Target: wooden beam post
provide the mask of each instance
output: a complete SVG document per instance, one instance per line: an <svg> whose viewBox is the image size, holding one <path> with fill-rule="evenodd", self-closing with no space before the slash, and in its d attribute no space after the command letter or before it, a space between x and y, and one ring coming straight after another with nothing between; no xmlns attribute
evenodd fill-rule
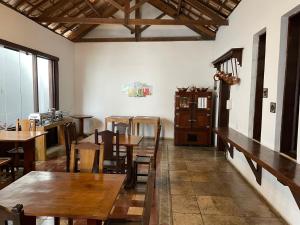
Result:
<svg viewBox="0 0 300 225"><path fill-rule="evenodd" d="M135 38L137 42L140 41L141 35L140 29L140 25L135 25ZM135 19L140 19L141 17L141 13L140 8L137 8L135 11ZM136 0L136 5L138 4L140 0Z"/></svg>

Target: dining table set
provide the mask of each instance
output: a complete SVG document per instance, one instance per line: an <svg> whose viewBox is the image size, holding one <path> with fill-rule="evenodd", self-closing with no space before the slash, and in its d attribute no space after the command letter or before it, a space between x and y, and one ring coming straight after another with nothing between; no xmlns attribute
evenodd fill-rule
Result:
<svg viewBox="0 0 300 225"><path fill-rule="evenodd" d="M36 224L36 217L47 217L62 218L83 219L87 220L87 225L95 225L107 220L119 193L122 188L130 188L134 187L133 149L141 143L143 136L137 135L125 134L119 135L119 145L126 148L126 174L83 173L55 172L35 171L35 139L46 134L48 132L34 131L0 131L0 142L13 143L23 147L24 151L24 175L1 190L0 191L0 205L8 208L12 208L18 204L22 204L24 212L24 224L29 225ZM80 143L95 143L95 133L80 140Z"/></svg>

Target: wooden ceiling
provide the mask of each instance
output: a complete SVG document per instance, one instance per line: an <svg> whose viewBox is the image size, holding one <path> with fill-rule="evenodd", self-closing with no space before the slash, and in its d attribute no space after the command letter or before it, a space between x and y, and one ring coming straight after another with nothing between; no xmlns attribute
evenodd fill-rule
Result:
<svg viewBox="0 0 300 225"><path fill-rule="evenodd" d="M171 41L204 40L214 40L219 27L224 25L228 25L228 17L237 6L241 0L0 0L1 3L15 10L56 33L74 42L87 41ZM150 27L157 25L171 25L186 26L197 34L197 36L167 37L143 37L142 32ZM101 24L117 24L126 28L130 34L134 34L134 37L122 38L84 38L85 35ZM162 13L153 19L145 19L141 18L143 5L150 4ZM122 12L121 17L115 15L118 11ZM164 19L165 15L173 19Z"/></svg>

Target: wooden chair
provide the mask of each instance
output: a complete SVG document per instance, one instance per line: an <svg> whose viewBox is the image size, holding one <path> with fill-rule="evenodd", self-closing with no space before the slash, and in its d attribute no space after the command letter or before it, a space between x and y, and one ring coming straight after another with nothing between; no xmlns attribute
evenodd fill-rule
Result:
<svg viewBox="0 0 300 225"><path fill-rule="evenodd" d="M70 152L71 158L70 162L71 168L71 172L75 172L94 173L102 173L103 171L103 151L100 150L100 146L99 144L89 143L80 143L78 144L72 143L71 148L71 154ZM79 161L78 159L77 161L78 157L79 155Z"/></svg>
<svg viewBox="0 0 300 225"><path fill-rule="evenodd" d="M71 146L74 141L76 145L78 141L77 137L76 128L76 124L73 122L69 122L64 125L65 147L66 151L66 172L70 172L70 160Z"/></svg>
<svg viewBox="0 0 300 225"><path fill-rule="evenodd" d="M98 138L101 138L101 145L103 145L104 151L103 153L104 163L103 165L105 174L106 173L125 173L125 170L126 156L121 156L119 151L120 147L119 142L119 133L117 132L115 133L111 131L107 130L100 132L99 133L97 129L95 131L95 143L100 143ZM115 140L115 145L114 142L114 138Z"/></svg>
<svg viewBox="0 0 300 225"><path fill-rule="evenodd" d="M156 165L157 155L159 148L160 134L161 130L161 126L159 126L157 130L156 138L155 143L155 148L153 153L151 154L148 153L144 154L141 153L137 155L134 161L134 170L135 182L137 182L138 175L139 176L148 176L148 173L139 173L138 170L138 166L141 165L147 165L151 164L152 159L153 161L153 168L156 169Z"/></svg>
<svg viewBox="0 0 300 225"><path fill-rule="evenodd" d="M14 225L20 225L24 224L22 222L23 215L24 217L23 205L19 204L15 206L11 209L11 210L2 206L0 206L0 225L5 225L9 224ZM9 222L11 223L8 223Z"/></svg>
<svg viewBox="0 0 300 225"><path fill-rule="evenodd" d="M14 166L12 158L5 158L1 157L0 160L0 167L1 171L3 169L5 169L7 174L11 174L13 182L15 179Z"/></svg>
<svg viewBox="0 0 300 225"><path fill-rule="evenodd" d="M19 160L23 158L24 158L24 152L23 148L18 146L18 144L16 144L14 149L9 150L8 153L11 154L14 162L14 167L18 169L19 167L23 167L24 163L23 160ZM18 119L16 123L16 131L36 131L36 120L21 119L23 120Z"/></svg>
<svg viewBox="0 0 300 225"><path fill-rule="evenodd" d="M147 183L146 194L144 202L142 217L142 219L141 221L129 222L116 222L112 220L108 220L107 224L110 225L149 225L150 223L151 211L154 197L155 189L155 184L156 172L153 166L151 166L149 174Z"/></svg>
<svg viewBox="0 0 300 225"><path fill-rule="evenodd" d="M129 136L130 134L130 128L129 124L125 123L118 123L114 125L116 126L115 127L117 131L118 131L120 135L125 135L127 133Z"/></svg>

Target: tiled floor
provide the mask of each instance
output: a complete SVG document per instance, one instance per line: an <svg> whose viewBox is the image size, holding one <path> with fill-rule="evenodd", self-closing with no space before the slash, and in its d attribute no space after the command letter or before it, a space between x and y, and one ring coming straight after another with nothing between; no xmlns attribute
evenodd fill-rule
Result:
<svg viewBox="0 0 300 225"><path fill-rule="evenodd" d="M170 142L167 147L171 197L173 222L174 225L280 225L285 224L270 208L266 203L249 185L226 160L223 153L218 153L214 149L208 148L174 147Z"/></svg>
<svg viewBox="0 0 300 225"><path fill-rule="evenodd" d="M262 225L281 225L285 224L248 184L226 160L223 153L217 152L212 148L174 147L172 141L162 141L161 148L158 159L155 203L151 217L151 225ZM120 195L112 212L112 218L121 218L133 220L139 220L143 203L145 188L145 184L139 184L135 189L127 191L123 190ZM65 171L65 157L61 153L46 162L37 162L37 170L56 171ZM39 218L38 225L53 225L53 218ZM62 219L61 224L66 225L66 220ZM146 145L150 142L145 140L142 145Z"/></svg>

